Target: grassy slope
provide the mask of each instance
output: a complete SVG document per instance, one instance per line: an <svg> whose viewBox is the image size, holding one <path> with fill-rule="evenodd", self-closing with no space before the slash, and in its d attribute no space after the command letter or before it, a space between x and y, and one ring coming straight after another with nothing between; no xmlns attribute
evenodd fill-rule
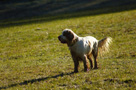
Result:
<svg viewBox="0 0 136 90"><path fill-rule="evenodd" d="M18 89L29 89L27 90L34 89L70 89L108 89L106 90L113 89L118 89L122 90L127 89L132 89L136 88L136 40L136 10L132 11L128 11L124 12L107 14L92 16L81 17L69 19L59 20L49 22L35 23L27 25L23 25L4 28L1 28L0 33L0 77L0 88L5 88L13 90ZM72 74L73 68L73 63L70 55L67 46L62 44L57 40L57 36L61 34L62 30L66 28L70 28L80 36L85 36L89 35L94 36L98 39L101 39L107 36L111 36L113 39L113 43L111 48L111 52L104 57L99 58L99 62L98 64L100 68L97 70L92 70L87 73L83 72L83 65L81 62L80 68L80 72L76 74Z"/></svg>

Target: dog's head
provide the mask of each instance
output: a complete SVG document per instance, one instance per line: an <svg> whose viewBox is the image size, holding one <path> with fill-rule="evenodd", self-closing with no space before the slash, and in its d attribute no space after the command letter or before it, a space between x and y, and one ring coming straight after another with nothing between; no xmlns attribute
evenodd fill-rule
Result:
<svg viewBox="0 0 136 90"><path fill-rule="evenodd" d="M69 46L74 44L75 42L75 38L76 40L77 36L73 31L69 29L65 29L64 31L63 29L62 35L58 36L59 41L62 43L67 43Z"/></svg>

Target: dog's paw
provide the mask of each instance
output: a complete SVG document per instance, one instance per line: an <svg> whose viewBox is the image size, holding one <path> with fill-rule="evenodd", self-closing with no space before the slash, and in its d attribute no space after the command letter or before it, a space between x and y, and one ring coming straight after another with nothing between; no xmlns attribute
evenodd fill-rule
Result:
<svg viewBox="0 0 136 90"><path fill-rule="evenodd" d="M74 73L78 73L78 71L74 71Z"/></svg>
<svg viewBox="0 0 136 90"><path fill-rule="evenodd" d="M84 72L89 72L91 70L89 69L85 69Z"/></svg>
<svg viewBox="0 0 136 90"><path fill-rule="evenodd" d="M98 67L94 67L94 69L98 69Z"/></svg>

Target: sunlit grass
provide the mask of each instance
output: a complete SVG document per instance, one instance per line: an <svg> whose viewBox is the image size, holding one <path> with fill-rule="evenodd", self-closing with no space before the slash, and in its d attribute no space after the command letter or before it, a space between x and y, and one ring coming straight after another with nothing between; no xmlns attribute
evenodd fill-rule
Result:
<svg viewBox="0 0 136 90"><path fill-rule="evenodd" d="M136 9L135 10L123 12L107 14L92 16L88 16L75 18L58 20L47 22L35 23L23 25L1 28L0 33L0 77L0 88L4 87L8 89L14 90L19 89L74 89L93 89L91 90L98 89L134 89L136 86L136 56L136 35L135 37L136 31ZM111 48L110 53L103 57L99 57L98 64L100 68L97 70L91 70L88 72L83 72L83 65L81 62L79 73L75 74L72 74L73 70L73 62L71 57L67 46L60 43L57 38L65 28L69 28L71 29L80 36L86 36L90 35L96 37L97 39L101 39L105 37L109 36L113 38L113 42Z"/></svg>

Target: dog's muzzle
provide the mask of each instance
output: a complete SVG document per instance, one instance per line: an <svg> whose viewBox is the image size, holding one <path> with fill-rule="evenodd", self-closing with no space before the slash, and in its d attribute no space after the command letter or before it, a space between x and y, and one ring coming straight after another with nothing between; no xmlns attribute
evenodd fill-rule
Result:
<svg viewBox="0 0 136 90"><path fill-rule="evenodd" d="M59 41L62 43L66 43L66 41L62 40L61 36L58 36Z"/></svg>

